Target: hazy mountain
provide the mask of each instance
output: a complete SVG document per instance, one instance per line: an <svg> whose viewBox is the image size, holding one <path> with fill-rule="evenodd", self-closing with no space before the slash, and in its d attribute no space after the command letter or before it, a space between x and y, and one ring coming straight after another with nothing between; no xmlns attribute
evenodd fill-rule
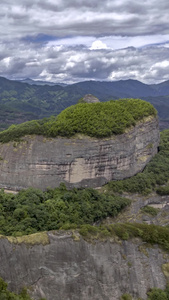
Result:
<svg viewBox="0 0 169 300"><path fill-rule="evenodd" d="M111 99L126 98L141 98L152 103L158 111L160 119L164 128L168 127L169 121L169 80L155 85L147 85L136 80L123 80L111 82L88 81L76 83L71 85L63 86L54 84L48 85L45 81L45 85L40 82L42 84L32 84L35 82L30 79L25 79L29 84L25 82L9 80L0 76L0 115L1 119L0 124L0 129L3 129L11 124L24 122L24 121L46 117L52 115L56 115L69 106L77 103L78 100L86 94L92 94L97 97L101 101L107 101Z"/></svg>
<svg viewBox="0 0 169 300"><path fill-rule="evenodd" d="M18 81L22 83L27 83L31 85L47 85L52 86L56 85L65 86L68 84L62 83L57 83L45 81L33 80L29 78L25 78L27 79L17 80Z"/></svg>
<svg viewBox="0 0 169 300"><path fill-rule="evenodd" d="M157 94L158 92L158 95L162 95L164 96L169 95L169 80L167 81L165 81L159 84L155 84L150 86L156 91Z"/></svg>
<svg viewBox="0 0 169 300"><path fill-rule="evenodd" d="M88 81L77 83L73 85L70 86L74 86L78 87L86 93L90 93L93 94L103 100L108 98L112 99L112 95L116 98L125 97L131 97L135 98L138 97L155 96L159 95L158 91L152 87L136 80L132 80L131 79L127 80L122 80L114 82L106 82L92 81Z"/></svg>

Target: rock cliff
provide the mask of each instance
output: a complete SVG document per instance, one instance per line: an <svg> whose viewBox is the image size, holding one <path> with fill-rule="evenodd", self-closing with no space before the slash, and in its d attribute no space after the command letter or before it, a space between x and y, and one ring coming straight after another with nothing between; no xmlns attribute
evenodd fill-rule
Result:
<svg viewBox="0 0 169 300"><path fill-rule="evenodd" d="M33 244L29 236L29 243L17 243L13 237L13 242L1 237L0 242L0 276L8 283L11 290L18 292L23 286L27 286L34 299L38 299L43 296L48 300L109 300L118 300L122 294L127 293L132 294L136 298L140 297L146 300L146 292L153 287L165 288L166 282L166 278L163 271L167 270L169 259L169 255L156 246L148 246L140 240L136 239L132 241L108 240L89 243L84 240L75 233L73 234L75 241L70 232L49 232L48 235L44 233L42 239L46 245L38 244Z"/></svg>
<svg viewBox="0 0 169 300"><path fill-rule="evenodd" d="M157 151L159 139L158 121L156 117L148 117L134 127L130 128L123 134L104 139L100 139L85 137L80 135L73 138L45 138L42 136L27 136L23 138L21 142L10 142L6 144L0 144L0 188L5 188L14 190L18 190L23 188L32 187L43 189L59 186L62 181L69 187L97 187L102 185L111 180L123 179L134 175L143 169L148 162Z"/></svg>

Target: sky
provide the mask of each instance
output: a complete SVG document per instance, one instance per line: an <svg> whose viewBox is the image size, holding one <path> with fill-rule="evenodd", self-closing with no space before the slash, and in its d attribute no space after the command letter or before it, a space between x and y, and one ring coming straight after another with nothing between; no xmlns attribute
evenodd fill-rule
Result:
<svg viewBox="0 0 169 300"><path fill-rule="evenodd" d="M38 80L57 82L72 83L89 80L108 81L135 79L148 84L158 83L169 79L169 0L142 0L141 2L134 0L34 0L1 0L0 17L0 76L15 80L27 78Z"/></svg>

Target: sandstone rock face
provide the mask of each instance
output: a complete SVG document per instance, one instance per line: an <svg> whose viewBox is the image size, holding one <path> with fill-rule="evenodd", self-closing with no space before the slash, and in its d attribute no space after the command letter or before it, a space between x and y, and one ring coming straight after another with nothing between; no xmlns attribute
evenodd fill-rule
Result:
<svg viewBox="0 0 169 300"><path fill-rule="evenodd" d="M69 187L97 187L102 185L111 180L123 179L132 176L143 169L148 162L157 151L159 140L158 119L150 117L141 122L124 134L105 139L99 139L79 136L70 139L58 137L59 138L48 139L41 136L26 136L21 143L11 142L7 144L0 144L0 188L5 188L14 190L18 190L23 188L32 187L43 189L59 186L62 181Z"/></svg>
<svg viewBox="0 0 169 300"><path fill-rule="evenodd" d="M44 246L40 244L32 246L24 243L18 244L11 243L5 238L0 238L0 276L8 283L11 290L17 292L24 286L28 286L33 299L37 299L44 297L49 300L118 300L123 293L130 293L135 298L141 297L142 299L146 299L146 292L152 287L165 288L166 284L166 279L162 271L162 265L164 267L169 261L169 255L161 250L156 246L148 247L139 240L127 241L114 241L109 240L102 242L88 243L81 238L77 241L74 241L70 233L48 232L49 244Z"/></svg>

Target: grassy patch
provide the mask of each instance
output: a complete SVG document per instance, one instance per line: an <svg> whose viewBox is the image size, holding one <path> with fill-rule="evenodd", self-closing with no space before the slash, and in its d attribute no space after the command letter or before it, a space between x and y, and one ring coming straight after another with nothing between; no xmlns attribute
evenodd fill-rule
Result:
<svg viewBox="0 0 169 300"><path fill-rule="evenodd" d="M12 237L7 237L8 241L15 244L20 244L22 243L30 245L38 245L40 244L45 245L49 244L49 238L46 232L42 232L38 233L22 236L15 237L11 236Z"/></svg>
<svg viewBox="0 0 169 300"><path fill-rule="evenodd" d="M169 282L169 263L164 264L162 266L162 270L168 282Z"/></svg>

